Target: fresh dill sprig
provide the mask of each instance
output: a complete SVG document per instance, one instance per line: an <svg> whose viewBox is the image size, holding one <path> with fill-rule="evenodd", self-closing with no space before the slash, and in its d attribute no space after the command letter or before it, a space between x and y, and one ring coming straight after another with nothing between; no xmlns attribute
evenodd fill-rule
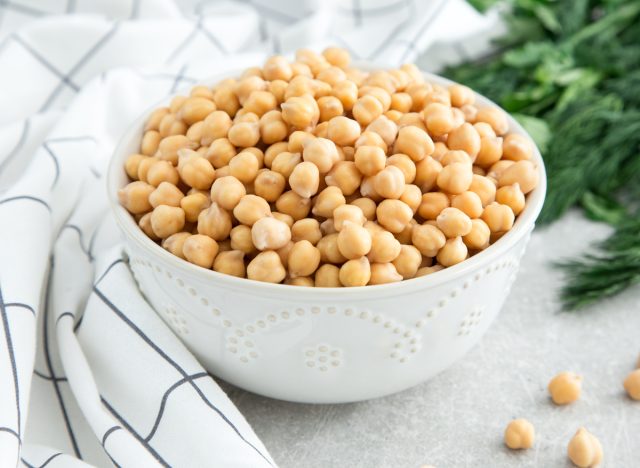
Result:
<svg viewBox="0 0 640 468"><path fill-rule="evenodd" d="M498 40L499 50L487 58L450 68L444 73L454 80L464 83L495 101L516 117L532 136L543 153L548 177L548 190L545 205L539 219L540 224L553 222L573 206L581 206L589 218L614 225L614 234L600 246L601 252L578 261L564 263L568 282L561 295L567 309L576 309L616 293L637 282L640 275L640 213L637 209L640 191L640 1L612 0L510 0L505 19L509 33ZM472 0L474 6L484 9L500 2L494 0ZM627 247L620 249L613 245L621 242Z"/></svg>

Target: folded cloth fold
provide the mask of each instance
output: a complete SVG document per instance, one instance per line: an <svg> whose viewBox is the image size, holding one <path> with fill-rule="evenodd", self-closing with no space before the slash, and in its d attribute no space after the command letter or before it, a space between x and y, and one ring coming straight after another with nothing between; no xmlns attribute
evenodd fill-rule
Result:
<svg viewBox="0 0 640 468"><path fill-rule="evenodd" d="M0 466L52 466L276 466L267 450L228 397L151 308L137 288L122 251L120 235L109 213L104 178L110 155L129 123L160 98L222 71L256 65L269 53L288 53L305 44L319 49L331 43L348 48L354 59L376 60L394 65L410 61L437 42L439 52L432 57L445 57L446 41L454 36L449 27L452 18L469 25L467 33L477 33L490 27L494 19L481 16L462 1L399 2L391 0L364 2L321 2L285 0L278 2L182 2L181 6L169 0L116 0L109 2L43 2L37 4L14 0L0 3L0 245ZM435 68L443 62L434 58L428 65Z"/></svg>

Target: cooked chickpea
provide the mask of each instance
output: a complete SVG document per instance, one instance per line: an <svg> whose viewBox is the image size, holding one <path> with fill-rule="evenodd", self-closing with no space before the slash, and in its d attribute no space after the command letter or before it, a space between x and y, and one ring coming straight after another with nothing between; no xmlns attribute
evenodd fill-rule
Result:
<svg viewBox="0 0 640 468"><path fill-rule="evenodd" d="M359 98L354 105L352 111L354 117L358 123L363 126L366 126L380 116L384 112L383 104L372 95L366 95Z"/></svg>
<svg viewBox="0 0 640 468"><path fill-rule="evenodd" d="M460 194L470 189L473 178L473 173L471 167L468 163L455 162L443 167L443 168L438 175L437 182L438 187L450 194Z"/></svg>
<svg viewBox="0 0 640 468"><path fill-rule="evenodd" d="M435 273L435 272L440 271L444 268L442 265L433 265L435 266L427 267L423 267L419 268L415 276L416 277L420 277Z"/></svg>
<svg viewBox="0 0 640 468"><path fill-rule="evenodd" d="M305 142L302 157L305 162L310 162L316 165L320 173L323 174L327 173L338 159L338 154L336 146L334 142L328 139L322 138L315 138Z"/></svg>
<svg viewBox="0 0 640 468"><path fill-rule="evenodd" d="M232 176L225 176L215 180L211 188L211 200L219 204L223 208L227 210L233 210L240 201L246 194L246 190L241 181Z"/></svg>
<svg viewBox="0 0 640 468"><path fill-rule="evenodd" d="M251 147L256 145L260 138L259 124L254 122L240 122L238 123L234 123L229 130L228 135L229 142L236 147Z"/></svg>
<svg viewBox="0 0 640 468"><path fill-rule="evenodd" d="M236 147L226 138L220 138L213 141L209 147L205 156L211 163L215 169L218 169L228 165L232 157L236 155Z"/></svg>
<svg viewBox="0 0 640 468"><path fill-rule="evenodd" d="M476 193L480 198L484 207L495 201L496 190L496 186L489 178L480 175L474 174L472 177L472 181L470 186L469 191Z"/></svg>
<svg viewBox="0 0 640 468"><path fill-rule="evenodd" d="M497 135L504 135L509 129L508 121L505 112L495 107L486 107L478 110L476 117L476 122L483 122L489 124Z"/></svg>
<svg viewBox="0 0 640 468"><path fill-rule="evenodd" d="M361 209L357 206L350 204L343 204L334 209L332 214L334 227L337 231L341 231L346 222L351 222L362 227L366 221L366 219Z"/></svg>
<svg viewBox="0 0 640 468"><path fill-rule="evenodd" d="M403 245L400 246L400 252L392 262L395 267L397 272L405 279L409 279L415 277L422 262L422 254L414 245Z"/></svg>
<svg viewBox="0 0 640 468"><path fill-rule="evenodd" d="M323 57L332 65L342 68L346 68L349 64L351 59L348 51L342 48L334 47L327 47L322 53Z"/></svg>
<svg viewBox="0 0 640 468"><path fill-rule="evenodd" d="M211 186L215 178L215 170L208 160L192 150L186 149L182 149L178 151L179 158L177 170L182 181L191 187L201 190L208 190Z"/></svg>
<svg viewBox="0 0 640 468"><path fill-rule="evenodd" d="M279 173L287 179L290 177L293 171L302 160L302 156L298 153L292 153L287 151L281 153L275 157L271 164L271 170Z"/></svg>
<svg viewBox="0 0 640 468"><path fill-rule="evenodd" d="M239 250L230 250L226 251L220 251L215 258L213 265L213 270L217 272L242 278L246 277L246 270L244 260L244 253Z"/></svg>
<svg viewBox="0 0 640 468"><path fill-rule="evenodd" d="M418 208L418 214L426 220L435 220L440 213L446 208L450 206L450 201L448 196L441 192L430 192L422 195L421 205Z"/></svg>
<svg viewBox="0 0 640 468"><path fill-rule="evenodd" d="M417 171L416 165L407 155L398 153L400 154L395 154L387 158L386 163L387 166L394 166L401 170L404 176L404 180L406 184L412 184L415 179Z"/></svg>
<svg viewBox="0 0 640 468"><path fill-rule="evenodd" d="M291 231L288 225L282 221L270 216L266 216L256 220L251 229L251 234L253 243L258 250L276 250L285 246L291 239Z"/></svg>
<svg viewBox="0 0 640 468"><path fill-rule="evenodd" d="M160 137L165 137L175 135L184 135L188 126L178 118L174 113L172 113L165 115L160 122L158 129Z"/></svg>
<svg viewBox="0 0 640 468"><path fill-rule="evenodd" d="M159 237L155 233L152 228L151 221L151 217L152 213L150 212L141 216L138 221L138 225L143 232L151 239L155 241L159 241Z"/></svg>
<svg viewBox="0 0 640 468"><path fill-rule="evenodd" d="M572 372L562 372L554 377L548 384L548 390L552 400L557 405L565 405L574 402L580 398L582 382L582 377Z"/></svg>
<svg viewBox="0 0 640 468"><path fill-rule="evenodd" d="M436 219L438 228L444 233L447 238L461 237L469 233L472 227L471 220L463 211L453 207L448 207L441 212Z"/></svg>
<svg viewBox="0 0 640 468"><path fill-rule="evenodd" d="M248 264L246 273L248 278L254 280L275 283L280 283L286 276L286 271L279 255L273 251L265 251L260 253Z"/></svg>
<svg viewBox="0 0 640 468"><path fill-rule="evenodd" d="M403 173L397 166L388 166L374 176L373 186L376 192L381 196L388 199L398 199L403 194L405 187L405 178Z"/></svg>
<svg viewBox="0 0 640 468"><path fill-rule="evenodd" d="M347 79L337 83L332 87L331 94L335 97L340 100L345 111L351 111L354 105L358 98L358 86L351 80Z"/></svg>
<svg viewBox="0 0 640 468"><path fill-rule="evenodd" d="M498 185L501 187L518 183L521 190L524 194L527 194L535 188L538 182L538 172L533 164L527 160L521 160L507 167L498 177Z"/></svg>
<svg viewBox="0 0 640 468"><path fill-rule="evenodd" d="M185 223L185 216L184 212L181 208L164 205L160 205L152 211L150 219L151 227L156 236L163 239L182 230Z"/></svg>
<svg viewBox="0 0 640 468"><path fill-rule="evenodd" d="M348 196L354 194L358 189L361 183L362 175L358 170L354 162L352 161L338 161L325 177L325 181L328 186L335 186L339 188L344 195Z"/></svg>
<svg viewBox="0 0 640 468"><path fill-rule="evenodd" d="M472 219L479 218L483 211L482 201L479 195L471 191L467 191L453 197L451 201L451 206L460 210Z"/></svg>
<svg viewBox="0 0 640 468"><path fill-rule="evenodd" d="M150 184L157 187L163 182L167 182L174 185L178 184L180 177L176 168L168 161L156 160L149 167L146 173L146 181Z"/></svg>
<svg viewBox="0 0 640 468"><path fill-rule="evenodd" d="M233 215L239 222L248 226L253 226L254 223L260 219L271 215L271 210L269 204L263 199L255 195L244 195L233 209Z"/></svg>
<svg viewBox="0 0 640 468"><path fill-rule="evenodd" d="M353 146L361 133L360 124L354 120L344 116L338 116L330 119L327 129L328 138L335 143L342 146Z"/></svg>
<svg viewBox="0 0 640 468"><path fill-rule="evenodd" d="M399 200L388 199L384 200L377 206L376 213L379 224L392 233L401 233L413 217L413 213L410 207L405 203Z"/></svg>
<svg viewBox="0 0 640 468"><path fill-rule="evenodd" d="M640 400L640 369L635 369L634 371L630 372L623 382L623 386L629 397L634 400Z"/></svg>
<svg viewBox="0 0 640 468"><path fill-rule="evenodd" d="M516 162L512 161L502 159L502 160L498 161L492 165L487 169L487 177L492 180L493 183L497 185L498 184L498 180L503 173L504 173L506 169L514 165Z"/></svg>
<svg viewBox="0 0 640 468"><path fill-rule="evenodd" d="M201 145L208 146L215 140L222 138L226 138L229 130L233 124L231 118L225 111L218 110L213 112L206 117L203 122Z"/></svg>
<svg viewBox="0 0 640 468"><path fill-rule="evenodd" d="M197 122L204 120L209 114L216 110L216 105L212 100L204 97L194 96L186 99L178 111L178 117L188 125L192 125Z"/></svg>
<svg viewBox="0 0 640 468"><path fill-rule="evenodd" d="M369 124L366 129L367 132L372 132L378 134L383 140L388 147L392 145L396 139L398 132L398 128L397 124L386 116L382 115Z"/></svg>
<svg viewBox="0 0 640 468"><path fill-rule="evenodd" d="M504 434L504 442L507 447L513 450L524 449L528 449L532 447L535 439L535 430L533 425L525 419L515 419L508 424Z"/></svg>
<svg viewBox="0 0 640 468"><path fill-rule="evenodd" d="M182 198L179 205L184 210L186 221L192 223L196 222L201 211L209 207L211 202L207 195L200 193L193 193Z"/></svg>
<svg viewBox="0 0 640 468"><path fill-rule="evenodd" d="M159 143L158 148L159 158L162 160L167 161L176 166L178 162L178 151L184 148L195 149L196 144L183 135L173 135L163 138Z"/></svg>
<svg viewBox="0 0 640 468"><path fill-rule="evenodd" d="M480 137L480 149L474 163L482 167L488 167L500 160L503 155L503 140L501 137L487 136Z"/></svg>
<svg viewBox="0 0 640 468"><path fill-rule="evenodd" d="M359 207L367 220L372 221L376 218L376 204L372 199L361 197L363 198L358 198L352 201L350 204Z"/></svg>
<svg viewBox="0 0 640 468"><path fill-rule="evenodd" d="M230 175L245 184L253 182L257 175L259 168L259 162L255 155L248 151L244 151L234 156L230 161L229 164Z"/></svg>
<svg viewBox="0 0 640 468"><path fill-rule="evenodd" d="M371 250L372 242L371 236L365 228L358 224L349 221L345 221L338 235L337 242L340 252L346 259L353 259L364 256Z"/></svg>
<svg viewBox="0 0 640 468"><path fill-rule="evenodd" d="M135 180L138 179L138 169L141 161L148 158L147 156L140 154L132 154L126 159L125 164L125 171L130 178Z"/></svg>
<svg viewBox="0 0 640 468"><path fill-rule="evenodd" d="M461 262L467 258L468 250L461 237L455 237L447 240L445 244L440 250L436 256L438 263L446 267L452 266Z"/></svg>
<svg viewBox="0 0 640 468"><path fill-rule="evenodd" d="M416 171L413 183L419 186L423 192L427 192L433 189L436 184L438 176L442 170L442 164L430 156L428 156L415 164Z"/></svg>
<svg viewBox="0 0 640 468"><path fill-rule="evenodd" d="M447 166L453 163L460 163L471 164L471 160L468 154L461 150L450 150L445 153L441 156L440 162L443 166Z"/></svg>
<svg viewBox="0 0 640 468"><path fill-rule="evenodd" d="M455 123L453 113L450 107L440 103L431 103L426 106L423 111L424 120L429 134L436 136L442 136L452 131L455 127Z"/></svg>
<svg viewBox="0 0 640 468"><path fill-rule="evenodd" d="M486 223L480 219L471 219L471 229L468 234L463 236L463 241L469 249L477 250L481 250L487 247L489 244L491 232Z"/></svg>
<svg viewBox="0 0 640 468"><path fill-rule="evenodd" d="M286 178L281 174L271 170L262 170L264 171L259 171L254 181L254 188L255 194L269 202L275 202L282 194L286 185Z"/></svg>
<svg viewBox="0 0 640 468"><path fill-rule="evenodd" d="M391 94L391 98L390 109L395 110L404 113L410 112L412 105L412 101L411 97L408 93L402 92Z"/></svg>
<svg viewBox="0 0 640 468"><path fill-rule="evenodd" d="M339 276L340 269L336 266L331 264L324 264L319 267L316 271L314 277L316 287L341 287Z"/></svg>
<svg viewBox="0 0 640 468"><path fill-rule="evenodd" d="M161 182L158 186L149 196L149 202L153 208L163 205L178 207L184 195L175 185L167 182Z"/></svg>
<svg viewBox="0 0 640 468"><path fill-rule="evenodd" d="M190 236L184 240L183 247L183 253L186 260L199 266L209 269L212 267L214 259L218 253L218 245L215 240L205 235L196 234Z"/></svg>
<svg viewBox="0 0 640 468"><path fill-rule="evenodd" d="M492 233L502 232L510 230L514 223L515 215L509 206L499 204L499 203L494 202L486 206L481 216L481 218L489 227Z"/></svg>
<svg viewBox="0 0 640 468"><path fill-rule="evenodd" d="M311 200L307 198L302 197L292 190L290 190L282 194L276 201L276 207L278 211L290 215L295 220L301 219L307 216L311 208Z"/></svg>
<svg viewBox="0 0 640 468"><path fill-rule="evenodd" d="M481 140L479 135L474 126L468 123L464 123L453 130L448 134L447 143L450 150L464 150L474 161L477 156L481 147Z"/></svg>
<svg viewBox="0 0 640 468"><path fill-rule="evenodd" d="M251 255L257 251L252 239L252 232L250 227L242 224L234 227L230 232L230 245L232 249L241 251L247 255Z"/></svg>
<svg viewBox="0 0 640 468"><path fill-rule="evenodd" d="M310 162L302 162L295 166L289 177L290 188L303 198L309 198L317 193L319 184L319 171L316 165Z"/></svg>
<svg viewBox="0 0 640 468"><path fill-rule="evenodd" d="M162 241L162 247L166 250L180 258L185 259L183 251L183 247L184 243L192 234L188 232L179 232L171 235ZM150 212L147 216L150 218L151 214Z"/></svg>
<svg viewBox="0 0 640 468"><path fill-rule="evenodd" d="M448 90L450 95L451 101L451 105L459 108L466 105L470 105L474 104L475 100L475 94L469 87L457 84L449 86Z"/></svg>
<svg viewBox="0 0 640 468"><path fill-rule="evenodd" d="M532 158L533 152L533 146L530 140L526 137L516 134L510 134L505 137L502 147L503 155L505 159L514 161L529 160Z"/></svg>
<svg viewBox="0 0 640 468"><path fill-rule="evenodd" d="M337 207L346 203L346 200L343 194L339 188L334 186L329 186L319 193L315 201L312 211L313 214L317 216L327 217L331 217L334 211Z"/></svg>
<svg viewBox="0 0 640 468"><path fill-rule="evenodd" d="M414 214L416 213L418 209L422 202L422 192L418 186L410 184L406 184L403 192L399 199L401 201L408 205L411 209Z"/></svg>
<svg viewBox="0 0 640 468"><path fill-rule="evenodd" d="M371 277L371 265L366 257L360 257L360 258L348 260L340 267L339 278L341 284L346 287L365 286L369 281Z"/></svg>
<svg viewBox="0 0 640 468"><path fill-rule="evenodd" d="M141 181L135 181L130 183L118 191L118 197L120 204L124 206L126 210L133 214L141 214L151 211L153 207L150 202L150 195L157 189L154 186Z"/></svg>
<svg viewBox="0 0 640 468"><path fill-rule="evenodd" d="M320 228L320 224L316 219L310 218L305 218L294 222L291 228L291 239L295 242L303 240L309 241L312 245L316 245L322 237L322 233Z"/></svg>
<svg viewBox="0 0 640 468"><path fill-rule="evenodd" d="M371 236L371 248L367 256L371 263L388 263L393 261L397 258L401 251L401 244L393 235L393 234L387 231L379 231Z"/></svg>
<svg viewBox="0 0 640 468"><path fill-rule="evenodd" d="M147 156L153 156L156 152L161 141L161 137L158 131L150 130L144 133L141 143L140 148L140 153Z"/></svg>
<svg viewBox="0 0 640 468"><path fill-rule="evenodd" d="M510 207L516 216L521 213L525 206L525 197L520 188L518 183L515 184L504 186L498 189L496 193L496 202Z"/></svg>
<svg viewBox="0 0 640 468"><path fill-rule="evenodd" d="M338 245L338 233L326 234L318 243L316 246L319 250L321 254L321 261L324 263L343 264L347 259L340 251Z"/></svg>
<svg viewBox="0 0 640 468"><path fill-rule="evenodd" d="M288 268L291 278L311 276L317 269L321 260L321 255L320 250L307 240L302 240L295 243L289 252L288 261Z"/></svg>
<svg viewBox="0 0 640 468"><path fill-rule="evenodd" d="M568 444L567 455L573 464L581 468L594 468L600 465L603 457L603 451L600 441L583 427L581 427L572 438Z"/></svg>
<svg viewBox="0 0 640 468"><path fill-rule="evenodd" d="M427 223L414 226L412 230L411 241L414 246L419 250L421 254L427 257L435 257L440 249L444 248L446 241L446 237L442 231L437 227Z"/></svg>
<svg viewBox="0 0 640 468"><path fill-rule="evenodd" d="M428 133L417 127L411 126L407 126L402 128L398 131L398 135L393 148L394 153L402 153L408 155L415 163L422 160L433 153L434 149L434 144Z"/></svg>
<svg viewBox="0 0 640 468"><path fill-rule="evenodd" d="M373 285L384 284L401 281L404 277L398 273L393 263L372 263L370 266L370 279L368 284Z"/></svg>
<svg viewBox="0 0 640 468"><path fill-rule="evenodd" d="M303 129L316 124L319 118L319 110L317 102L309 95L304 95L291 97L281 104L282 116L285 122L297 129Z"/></svg>
<svg viewBox="0 0 640 468"><path fill-rule="evenodd" d="M229 236L232 226L231 215L223 208L214 202L205 210L204 210L199 214L197 222L197 232L208 236L217 241L223 241Z"/></svg>
<svg viewBox="0 0 640 468"><path fill-rule="evenodd" d="M144 131L154 130L157 131L159 127L161 121L166 115L170 113L170 109L166 107L162 107L153 111L150 115L144 127Z"/></svg>
<svg viewBox="0 0 640 468"><path fill-rule="evenodd" d="M357 168L363 175L370 176L375 175L384 169L387 159L383 150L376 146L361 146L355 150L354 161Z"/></svg>

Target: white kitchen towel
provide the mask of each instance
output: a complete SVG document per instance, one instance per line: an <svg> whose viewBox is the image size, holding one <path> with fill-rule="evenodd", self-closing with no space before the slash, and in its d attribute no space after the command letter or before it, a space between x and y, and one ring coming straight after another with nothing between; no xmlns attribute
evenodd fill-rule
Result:
<svg viewBox="0 0 640 468"><path fill-rule="evenodd" d="M1 0L0 11L0 467L164 466L187 467L276 466L265 447L223 391L140 296L120 247L120 238L107 207L104 174L112 150L130 122L155 101L220 71L260 64L268 53L289 53L304 44L318 49L333 43L349 49L354 59L398 65L429 49L425 65L432 69L482 49L487 43L476 38L494 26L496 17L480 15L461 0L247 1L242 2L147 0Z"/></svg>

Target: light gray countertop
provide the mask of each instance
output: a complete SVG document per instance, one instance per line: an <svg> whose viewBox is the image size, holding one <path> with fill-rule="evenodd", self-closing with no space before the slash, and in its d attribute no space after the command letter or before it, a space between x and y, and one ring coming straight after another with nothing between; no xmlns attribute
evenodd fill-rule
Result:
<svg viewBox="0 0 640 468"><path fill-rule="evenodd" d="M635 468L640 466L640 403L627 398L622 387L623 378L632 370L640 351L640 287L579 313L560 313L556 295L562 277L548 262L587 251L590 241L604 237L608 228L586 221L573 212L552 226L535 232L523 259L517 280L501 313L480 343L464 358L449 369L425 383L395 395L360 403L337 405L303 405L268 399L236 389L229 389L230 396L251 424L281 468L300 467L404 467L415 468L428 463L438 468L461 467L569 467L565 446L578 427L585 426L601 440L605 455L603 467ZM566 407L556 407L549 401L546 386L552 376L566 369L584 375L583 395L579 402ZM502 445L503 431L509 420L518 417L528 418L537 429L534 448L524 452L511 452Z"/></svg>

